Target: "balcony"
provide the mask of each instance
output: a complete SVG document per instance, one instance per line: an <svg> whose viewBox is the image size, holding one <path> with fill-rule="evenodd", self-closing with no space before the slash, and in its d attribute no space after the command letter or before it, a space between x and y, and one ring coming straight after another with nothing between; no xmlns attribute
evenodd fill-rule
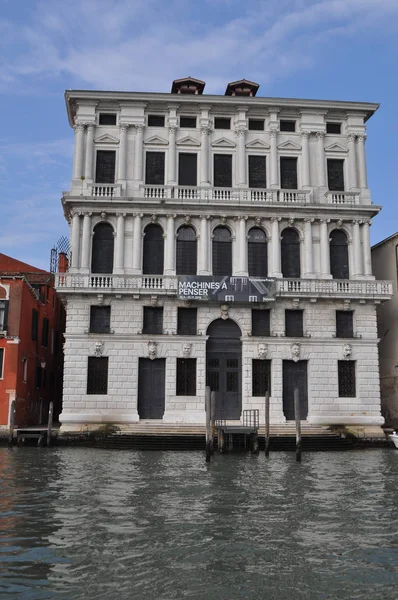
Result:
<svg viewBox="0 0 398 600"><path fill-rule="evenodd" d="M88 184L87 187L88 195L97 198L105 198L110 199L114 197L118 198L122 196L122 189L120 184L96 184Z"/></svg>
<svg viewBox="0 0 398 600"><path fill-rule="evenodd" d="M360 205L360 192L330 191L326 193L326 195L328 204L339 205Z"/></svg>
<svg viewBox="0 0 398 600"><path fill-rule="evenodd" d="M146 199L151 199L165 201L172 201L177 200L182 203L198 202L202 204L230 204L237 205L244 204L253 205L278 203L289 204L309 204L311 201L311 190L275 190L255 188L244 189L242 188L232 188L212 187L208 188L195 186L162 186L144 185L142 195Z"/></svg>

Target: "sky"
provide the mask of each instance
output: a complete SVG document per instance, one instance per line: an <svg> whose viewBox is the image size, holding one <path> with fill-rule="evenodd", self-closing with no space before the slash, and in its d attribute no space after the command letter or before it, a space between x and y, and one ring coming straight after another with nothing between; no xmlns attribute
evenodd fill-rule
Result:
<svg viewBox="0 0 398 600"><path fill-rule="evenodd" d="M398 57L398 0L19 0L0 0L0 176L2 191L0 198L0 252L48 270L50 251L61 236L70 236L61 205L62 192L69 190L72 168L73 132L67 121L64 97L65 89L86 89L169 92L172 80L188 75L206 81L206 93L224 93L227 82L245 78L260 83L259 96L347 100L377 102L382 105L368 123L367 155L369 184L374 204L383 206L382 212L372 221L371 240L375 243L398 231L397 193L393 179L398 170L397 152L398 114L396 105L398 93L397 61Z"/></svg>

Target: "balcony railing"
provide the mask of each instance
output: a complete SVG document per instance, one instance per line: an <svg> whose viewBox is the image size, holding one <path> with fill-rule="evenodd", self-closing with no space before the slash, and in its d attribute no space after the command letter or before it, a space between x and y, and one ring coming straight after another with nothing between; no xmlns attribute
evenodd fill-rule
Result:
<svg viewBox="0 0 398 600"><path fill-rule="evenodd" d="M302 296L310 296L369 297L383 297L392 295L392 283L387 281L367 281L345 280L329 279L331 280L303 279L279 279L277 282L277 289L281 296L293 296L297 295Z"/></svg>
<svg viewBox="0 0 398 600"><path fill-rule="evenodd" d="M121 197L122 193L121 192L121 184L88 184L87 187L89 195L94 197L101 198L106 198Z"/></svg>
<svg viewBox="0 0 398 600"><path fill-rule="evenodd" d="M330 191L326 193L327 199L328 204L342 205L358 205L360 200L360 196L359 192Z"/></svg>
<svg viewBox="0 0 398 600"><path fill-rule="evenodd" d="M244 188L234 188L212 187L208 188L193 186L161 186L145 185L143 188L143 197L149 199L172 200L176 199L183 202L187 202L198 201L204 204L224 203L241 204L282 203L308 204L311 200L311 191L293 190L275 190L256 188L242 189Z"/></svg>

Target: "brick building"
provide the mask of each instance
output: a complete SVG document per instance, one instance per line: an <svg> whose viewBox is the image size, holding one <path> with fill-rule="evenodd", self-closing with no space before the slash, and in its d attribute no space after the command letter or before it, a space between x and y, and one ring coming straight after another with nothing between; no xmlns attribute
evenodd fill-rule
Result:
<svg viewBox="0 0 398 600"><path fill-rule="evenodd" d="M371 103L256 97L258 84L243 80L228 84L225 95L203 95L205 83L191 78L173 81L171 93L67 91L65 96L69 122L75 131L75 147L71 188L62 198L65 215L71 227L71 263L68 273L59 275L56 287L67 303L63 412L60 417L63 431L74 431L108 422L123 424L146 419L204 424L204 399L206 382L216 392L218 414L235 421L245 408L262 408L265 391L270 390L272 423L285 423L293 418L293 388L299 387L302 418L313 424L382 425L377 348L376 305L390 297L393 286L387 281L375 281L371 267L369 225L381 207L373 205L367 183L365 149L366 123L379 106Z"/></svg>
<svg viewBox="0 0 398 600"><path fill-rule="evenodd" d="M63 355L62 350L63 335L65 324L65 311L54 288L54 276L48 272L39 269L0 253L0 428L7 429L9 425L11 401L16 400L15 424L19 426L35 425L47 421L49 401L54 401L54 416L56 420L61 412Z"/></svg>

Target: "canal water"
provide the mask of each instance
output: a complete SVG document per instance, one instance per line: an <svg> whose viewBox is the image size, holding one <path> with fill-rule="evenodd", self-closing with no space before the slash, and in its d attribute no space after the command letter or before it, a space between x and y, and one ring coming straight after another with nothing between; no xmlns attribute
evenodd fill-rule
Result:
<svg viewBox="0 0 398 600"><path fill-rule="evenodd" d="M236 455L216 456L211 466L206 466L203 452L138 452L69 448L0 448L0 597L9 600L72 599L206 600L265 599L342 599L397 600L398 594L398 451L385 449L350 452L305 453L301 464L297 464L293 453L272 453L268 460L264 456Z"/></svg>

